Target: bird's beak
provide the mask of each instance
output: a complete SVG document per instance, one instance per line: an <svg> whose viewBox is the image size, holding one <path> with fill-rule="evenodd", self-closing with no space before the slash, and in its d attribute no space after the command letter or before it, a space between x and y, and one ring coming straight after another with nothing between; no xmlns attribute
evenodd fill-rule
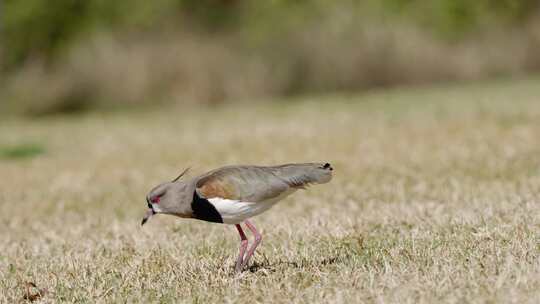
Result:
<svg viewBox="0 0 540 304"><path fill-rule="evenodd" d="M153 209L149 208L146 213L142 220L141 225L142 227L155 213L155 211Z"/></svg>

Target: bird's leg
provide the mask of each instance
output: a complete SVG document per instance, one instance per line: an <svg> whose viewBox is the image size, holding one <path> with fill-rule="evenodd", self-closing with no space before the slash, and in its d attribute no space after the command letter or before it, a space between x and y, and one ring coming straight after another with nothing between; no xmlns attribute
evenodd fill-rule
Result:
<svg viewBox="0 0 540 304"><path fill-rule="evenodd" d="M244 255L248 245L248 240L240 225L238 224L235 225L240 235L241 241L239 253L236 263L235 268L235 272L239 272L242 270L243 266Z"/></svg>
<svg viewBox="0 0 540 304"><path fill-rule="evenodd" d="M254 242L250 248L249 249L243 261L242 268L246 266L247 266L248 263L250 258L251 258L260 242L261 242L262 238L261 234L257 231L255 227L249 220L245 220L244 224L245 223L249 230L253 233L254 237Z"/></svg>

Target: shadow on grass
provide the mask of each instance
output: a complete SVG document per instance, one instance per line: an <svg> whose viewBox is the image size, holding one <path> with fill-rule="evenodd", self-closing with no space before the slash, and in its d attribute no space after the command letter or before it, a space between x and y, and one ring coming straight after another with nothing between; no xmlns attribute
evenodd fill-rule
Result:
<svg viewBox="0 0 540 304"><path fill-rule="evenodd" d="M344 237L338 238L320 239L320 245L324 248L326 248L325 252L327 253L326 258L323 254L309 258L304 257L294 261L279 260L271 262L264 253L259 256L259 262L253 262L253 264L247 268L247 271L254 273L260 270L265 270L271 272L275 272L284 267L300 269L305 269L322 268L333 265L342 264L353 263L363 254L365 247L365 241L362 235L351 234Z"/></svg>
<svg viewBox="0 0 540 304"><path fill-rule="evenodd" d="M289 261L279 260L273 263L271 263L264 255L265 261L261 262L260 263L256 262L249 266L247 270L252 273L254 273L260 270L266 270L271 272L275 272L279 268L283 266L293 268L302 269L310 267L322 267L331 265L339 263L342 257L330 257L319 260L310 261L306 260L296 261Z"/></svg>

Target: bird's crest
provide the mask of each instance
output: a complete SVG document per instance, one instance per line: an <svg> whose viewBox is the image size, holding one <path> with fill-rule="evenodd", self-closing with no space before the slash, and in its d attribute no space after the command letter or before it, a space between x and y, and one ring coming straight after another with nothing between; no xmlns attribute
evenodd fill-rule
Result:
<svg viewBox="0 0 540 304"><path fill-rule="evenodd" d="M190 170L190 167L187 167L181 174L174 179L173 178L172 182L176 182L177 181L183 176Z"/></svg>

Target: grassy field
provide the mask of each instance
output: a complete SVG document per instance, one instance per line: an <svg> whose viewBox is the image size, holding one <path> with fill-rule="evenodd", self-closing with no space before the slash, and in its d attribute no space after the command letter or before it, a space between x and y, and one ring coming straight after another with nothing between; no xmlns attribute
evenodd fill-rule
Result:
<svg viewBox="0 0 540 304"><path fill-rule="evenodd" d="M46 291L38 302L110 303L114 302L163 303L321 303L540 303L540 78L518 80L373 92L357 96L343 95L304 98L274 103L258 103L208 110L161 109L115 113L52 117L36 120L4 119L0 128L0 303L22 302L28 281ZM263 233L263 241L249 270L236 277L233 272L239 238L233 226L157 216L142 229L139 223L146 209L145 193L157 183L174 178L184 167L192 166L192 175L226 164L272 164L326 160L335 166L333 182L296 193L253 221Z"/></svg>

